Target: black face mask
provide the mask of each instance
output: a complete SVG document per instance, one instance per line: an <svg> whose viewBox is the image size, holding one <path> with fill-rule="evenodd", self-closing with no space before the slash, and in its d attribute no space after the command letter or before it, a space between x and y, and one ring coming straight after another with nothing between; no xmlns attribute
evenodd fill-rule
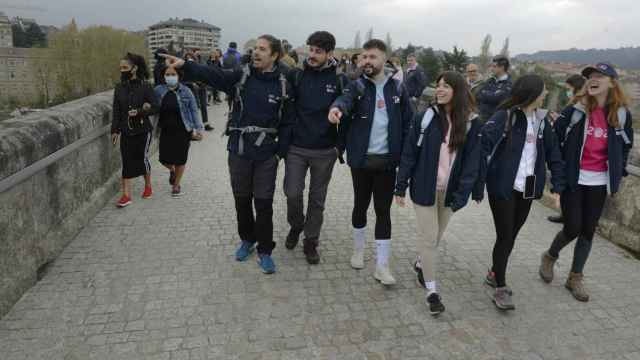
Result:
<svg viewBox="0 0 640 360"><path fill-rule="evenodd" d="M131 79L132 71L130 70L126 71L121 71L121 82L126 82L130 80Z"/></svg>

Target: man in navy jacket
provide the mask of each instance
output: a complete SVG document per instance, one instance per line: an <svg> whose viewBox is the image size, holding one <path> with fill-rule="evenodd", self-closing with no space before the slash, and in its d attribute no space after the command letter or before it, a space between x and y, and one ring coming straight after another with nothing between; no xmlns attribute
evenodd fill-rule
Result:
<svg viewBox="0 0 640 360"><path fill-rule="evenodd" d="M365 230L367 219L367 210L373 196L376 219L377 266L374 277L386 286L396 283L390 271L388 261L391 250L391 227L390 210L395 186L396 168L399 163L403 142L408 131L413 113L411 107L407 90L398 80L392 78L393 73L385 73L384 68L387 48L382 40L373 39L365 43L362 63L364 74L345 89L345 93L335 101L329 113L329 121L339 125L342 144L346 149L354 187L354 207L352 216L354 251L351 261L352 268L362 269L364 265Z"/></svg>
<svg viewBox="0 0 640 360"><path fill-rule="evenodd" d="M275 272L275 265L270 255L275 245L273 241L273 200L279 158L286 157L289 135L293 123L292 88L278 65L282 50L280 41L271 35L264 35L258 38L253 54L252 64L241 68L229 70L184 61L175 57L165 56L174 67L184 67L186 78L202 81L225 92L233 98L232 108L226 130L229 140L227 148L229 152L228 162L237 215L238 231L242 242L236 253L236 260L241 261L246 260L255 247L257 241L258 262L263 272L269 274Z"/></svg>
<svg viewBox="0 0 640 360"><path fill-rule="evenodd" d="M510 67L510 62L505 56L499 55L493 59L490 68L493 76L486 81L478 90L474 92L480 113L480 116L483 121L487 121L496 111L499 105L510 96L512 87L512 79L508 72Z"/></svg>
<svg viewBox="0 0 640 360"><path fill-rule="evenodd" d="M299 241L299 236L304 230L304 253L309 264L317 264L321 260L317 251L320 231L323 221L323 210L329 184L334 166L339 154L337 146L338 135L337 126L329 122L327 118L329 108L349 82L345 74L336 74L337 64L333 56L336 40L330 32L319 31L310 35L306 43L310 48L309 56L304 63L304 69L292 69L289 78L294 87L296 101L295 106L295 124L287 142L291 143L285 162L285 170L284 191L287 198L287 218L291 227L285 245L289 249L293 249ZM303 195L308 169L310 173L310 183L307 213L305 218L304 212Z"/></svg>

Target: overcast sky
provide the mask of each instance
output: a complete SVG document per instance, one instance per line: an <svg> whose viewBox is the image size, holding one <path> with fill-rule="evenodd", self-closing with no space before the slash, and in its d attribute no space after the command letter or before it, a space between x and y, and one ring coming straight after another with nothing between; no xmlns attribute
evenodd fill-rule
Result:
<svg viewBox="0 0 640 360"><path fill-rule="evenodd" d="M371 26L375 36L384 39L388 31L391 35L394 47L405 46L408 42L445 50L457 45L473 55L478 53L482 38L487 34L493 35L493 51L498 53L506 36L510 37L511 54L573 48L611 48L640 45L640 2L636 0L463 0L274 0L263 1L241 0L0 0L0 10L11 16L33 17L41 24L61 26L69 22L73 16L80 27L105 24L132 30L141 30L156 22L172 17L189 17L208 22L222 28L222 43L224 48L229 41L236 41L241 45L248 39L264 33L270 33L287 40L297 46L304 43L308 34L316 30L329 30L335 35L339 46L352 45L357 29L364 35ZM17 7L34 7L42 10L18 10Z"/></svg>

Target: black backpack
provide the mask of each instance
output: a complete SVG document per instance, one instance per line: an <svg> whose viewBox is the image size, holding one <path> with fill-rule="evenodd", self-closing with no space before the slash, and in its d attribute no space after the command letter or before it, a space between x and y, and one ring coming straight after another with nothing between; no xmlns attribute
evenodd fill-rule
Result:
<svg viewBox="0 0 640 360"><path fill-rule="evenodd" d="M237 58L236 57L235 53L227 53L223 58L222 64L222 68L225 69L234 69L240 66L240 65Z"/></svg>

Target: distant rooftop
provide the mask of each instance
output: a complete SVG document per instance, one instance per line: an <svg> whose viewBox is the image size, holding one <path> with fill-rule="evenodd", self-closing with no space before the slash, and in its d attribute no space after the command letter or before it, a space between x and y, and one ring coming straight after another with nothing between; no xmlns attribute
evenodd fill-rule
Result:
<svg viewBox="0 0 640 360"><path fill-rule="evenodd" d="M172 18L165 21L160 22L150 26L149 29L152 30L169 27L189 27L194 28L207 29L215 31L220 31L220 28L210 24L204 22L189 18L181 19L176 18Z"/></svg>

